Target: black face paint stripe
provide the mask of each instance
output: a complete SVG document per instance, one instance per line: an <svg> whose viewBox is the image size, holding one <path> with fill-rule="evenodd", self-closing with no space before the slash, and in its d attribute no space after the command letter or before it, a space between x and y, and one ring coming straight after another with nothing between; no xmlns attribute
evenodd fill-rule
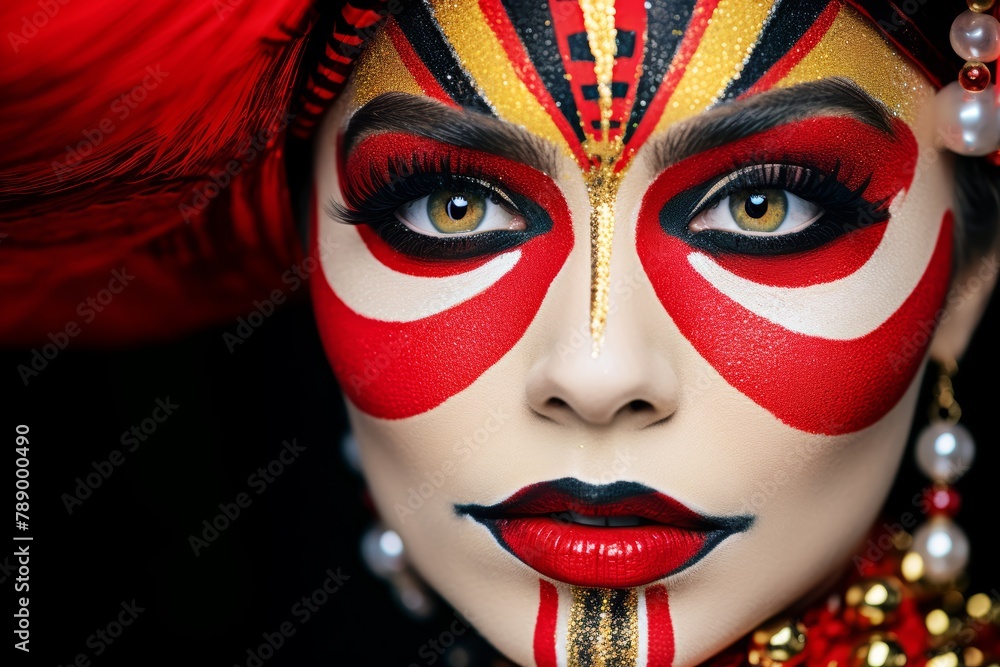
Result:
<svg viewBox="0 0 1000 667"><path fill-rule="evenodd" d="M539 0L502 0L504 8L527 54L543 83L581 144L586 141L586 135L582 126L571 87L565 77L566 71L563 64L552 17L547 3ZM589 45L586 52L589 56Z"/></svg>
<svg viewBox="0 0 1000 667"><path fill-rule="evenodd" d="M739 78L731 81L724 93L720 97L720 101L735 99L753 86L783 57L787 54L812 27L820 15L830 3L830 0L780 0L780 4L775 8L769 22L761 33L755 48L743 69Z"/></svg>
<svg viewBox="0 0 1000 667"><path fill-rule="evenodd" d="M406 4L405 8L396 18L398 25L414 51L443 89L455 102L464 108L492 115L493 111L476 89L471 79L457 60L443 36L440 28L427 5L423 2L414 1Z"/></svg>
<svg viewBox="0 0 1000 667"><path fill-rule="evenodd" d="M637 87L635 99L625 131L623 141L627 144L641 122L648 107L652 101L668 70L690 22L695 3L690 0L651 1L647 14L647 38L644 48L642 71Z"/></svg>

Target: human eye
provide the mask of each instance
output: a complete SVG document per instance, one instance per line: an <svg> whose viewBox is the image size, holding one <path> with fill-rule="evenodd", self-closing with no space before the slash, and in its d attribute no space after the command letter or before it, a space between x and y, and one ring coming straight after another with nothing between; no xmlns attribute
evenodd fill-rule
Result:
<svg viewBox="0 0 1000 667"><path fill-rule="evenodd" d="M813 249L856 228L888 219L888 213L883 202L869 202L863 195L870 179L864 179L860 187L853 189L841 182L839 165L828 172L804 165L773 163L765 163L743 167L705 183L680 199L687 201L691 213L677 210L670 213L687 221L686 230L694 244L712 250L761 255L793 253Z"/></svg>
<svg viewBox="0 0 1000 667"><path fill-rule="evenodd" d="M417 233L440 238L484 233L496 230L523 231L528 227L525 219L507 195L482 181L470 181L466 184L456 183L456 187L439 189L423 197L409 201L395 210L395 217L409 229Z"/></svg>
<svg viewBox="0 0 1000 667"><path fill-rule="evenodd" d="M704 198L712 204L705 206L698 206L701 210L689 224L689 228L693 233L711 229L751 235L779 235L799 232L815 222L824 214L825 210L815 203L780 187L774 187L770 184L780 180L766 175L782 168L777 165L769 165L763 168L765 178L757 180L759 169L754 168L739 171L726 177L713 187Z"/></svg>
<svg viewBox="0 0 1000 667"><path fill-rule="evenodd" d="M347 161L342 187L344 204L328 203L327 212L338 222L369 227L393 251L416 259L455 260L481 257L509 250L550 229L552 221L545 209L523 192L530 169L505 160L424 141L407 145L377 137L363 143ZM537 189L544 196L545 188L540 182Z"/></svg>

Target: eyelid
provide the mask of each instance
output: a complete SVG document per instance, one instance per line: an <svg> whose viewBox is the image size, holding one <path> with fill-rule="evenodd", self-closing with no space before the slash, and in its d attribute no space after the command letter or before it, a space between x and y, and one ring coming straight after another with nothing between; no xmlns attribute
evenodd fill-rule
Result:
<svg viewBox="0 0 1000 667"><path fill-rule="evenodd" d="M779 163L769 163L746 166L731 172L712 185L693 208L692 216L697 215L710 205L730 194L724 189L731 184L750 174L762 174L763 180L759 187L769 187L787 189L798 187L816 173L806 167ZM787 179L789 175L794 175L794 180ZM785 178L781 178L784 172Z"/></svg>

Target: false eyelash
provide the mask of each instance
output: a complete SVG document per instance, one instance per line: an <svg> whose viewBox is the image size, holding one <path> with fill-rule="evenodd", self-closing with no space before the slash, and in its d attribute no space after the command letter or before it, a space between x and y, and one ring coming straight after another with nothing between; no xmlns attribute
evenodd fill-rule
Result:
<svg viewBox="0 0 1000 667"><path fill-rule="evenodd" d="M366 224L388 245L401 254L424 260L452 260L467 259L501 252L517 246L553 227L550 216L530 199L515 192L509 192L490 183L478 165L465 163L447 154L439 155L415 154L407 158L400 156L389 156L385 171L379 171L373 166L365 173L351 175L345 187L343 204L330 199L325 203L325 211L333 220L350 225ZM436 237L412 231L395 216L398 207L442 189L457 190L479 194L507 207L525 219L528 229L520 231L496 230L473 234L448 237Z"/></svg>
<svg viewBox="0 0 1000 667"><path fill-rule="evenodd" d="M463 190L491 198L496 203L502 203L520 213L508 193L492 186L483 178L481 169L475 165L463 165L460 160L452 160L450 155L413 154L408 161L402 156L389 156L386 171L382 172L371 166L366 173L351 175L344 192L344 205L331 199L326 202L325 210L330 217L339 222L352 225L364 224L375 227L395 219L395 211L402 205L430 194L439 189Z"/></svg>
<svg viewBox="0 0 1000 667"><path fill-rule="evenodd" d="M712 252L728 252L758 255L788 254L816 248L858 227L884 222L889 218L887 200L870 202L864 196L872 178L868 176L854 190L841 181L841 165L838 161L830 171L825 172L801 165L772 162L743 165L723 179L714 179L683 194L667 204L661 212L661 221L665 228L696 246ZM716 205L732 193L763 188L783 189L822 208L824 212L816 221L800 232L771 236L751 236L723 230L706 230L691 232L687 227L691 219L707 208Z"/></svg>
<svg viewBox="0 0 1000 667"><path fill-rule="evenodd" d="M732 178L709 196L705 204L698 206L693 216L735 192L766 188L783 189L822 207L828 211L859 210L873 218L881 212L885 212L886 201L868 202L863 194L870 184L871 176L867 177L853 190L844 185L840 177L841 163L837 162L829 173L824 174L807 167L788 164L754 164L735 171Z"/></svg>

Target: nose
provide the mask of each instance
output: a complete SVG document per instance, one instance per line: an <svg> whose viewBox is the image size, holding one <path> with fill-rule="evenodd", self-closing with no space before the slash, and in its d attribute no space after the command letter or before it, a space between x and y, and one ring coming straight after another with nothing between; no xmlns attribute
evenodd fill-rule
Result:
<svg viewBox="0 0 1000 667"><path fill-rule="evenodd" d="M597 356L593 357L591 339L585 326L572 341L561 340L550 346L549 353L538 359L529 372L527 380L527 400L533 411L562 425L588 425L607 426L614 423L636 428L644 428L666 419L677 410L679 392L678 379L666 356L646 340L639 314L632 308L624 308L609 318L603 344Z"/></svg>

